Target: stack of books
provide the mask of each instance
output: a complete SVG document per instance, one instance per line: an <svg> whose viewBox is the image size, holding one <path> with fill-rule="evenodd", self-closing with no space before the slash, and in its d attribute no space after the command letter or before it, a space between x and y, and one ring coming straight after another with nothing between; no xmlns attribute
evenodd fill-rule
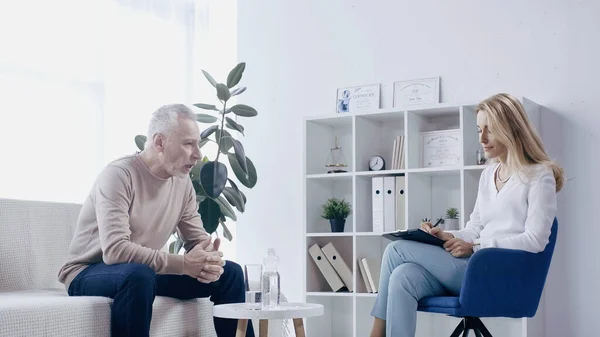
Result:
<svg viewBox="0 0 600 337"><path fill-rule="evenodd" d="M318 243L313 245L309 248L309 253L328 284L333 292L341 292L348 291L353 292L355 288L352 281L352 272L333 244L330 242L321 248ZM360 272L368 293L378 293L378 279L379 271L371 269L366 258L359 258L357 262Z"/></svg>
<svg viewBox="0 0 600 337"><path fill-rule="evenodd" d="M393 149L391 170L395 170L404 169L405 165L405 152L404 150L405 136L397 136L393 143Z"/></svg>

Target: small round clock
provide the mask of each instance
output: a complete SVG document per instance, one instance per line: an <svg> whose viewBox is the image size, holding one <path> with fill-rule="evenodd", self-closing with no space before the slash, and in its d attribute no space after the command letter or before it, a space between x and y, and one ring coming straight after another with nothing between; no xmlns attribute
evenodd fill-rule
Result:
<svg viewBox="0 0 600 337"><path fill-rule="evenodd" d="M384 170L385 168L385 163L384 158L378 155L373 155L369 160L368 166L370 171L377 171Z"/></svg>

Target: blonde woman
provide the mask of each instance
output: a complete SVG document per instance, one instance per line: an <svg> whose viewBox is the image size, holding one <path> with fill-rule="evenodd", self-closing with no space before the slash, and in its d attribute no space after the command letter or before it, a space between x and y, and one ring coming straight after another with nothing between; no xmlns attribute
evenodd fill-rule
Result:
<svg viewBox="0 0 600 337"><path fill-rule="evenodd" d="M469 257L478 250L493 247L522 250L534 253L542 252L548 242L557 208L556 194L563 187L563 170L548 158L541 141L529 121L522 105L517 99L507 94L497 94L481 102L476 108L479 139L490 163L481 174L475 207L464 229L456 231L443 231L429 223L422 224L421 229L446 241L443 248L406 240L395 241L387 247L383 257L380 278L379 293L371 313L375 318L370 337L413 337L415 333L418 301L425 297L442 295L446 293L459 294Z"/></svg>

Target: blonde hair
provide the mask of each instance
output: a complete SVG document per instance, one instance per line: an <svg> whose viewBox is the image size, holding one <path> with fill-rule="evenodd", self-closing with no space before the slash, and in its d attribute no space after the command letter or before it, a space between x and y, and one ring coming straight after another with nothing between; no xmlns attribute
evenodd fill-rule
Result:
<svg viewBox="0 0 600 337"><path fill-rule="evenodd" d="M506 166L513 172L526 172L528 167L534 164L543 164L552 169L555 179L557 192L562 189L564 180L564 171L554 161L550 160L538 135L529 120L522 104L514 97L505 93L501 93L490 97L478 104L476 108L476 113L483 111L487 112L488 126L497 138L499 142L507 147L507 155Z"/></svg>

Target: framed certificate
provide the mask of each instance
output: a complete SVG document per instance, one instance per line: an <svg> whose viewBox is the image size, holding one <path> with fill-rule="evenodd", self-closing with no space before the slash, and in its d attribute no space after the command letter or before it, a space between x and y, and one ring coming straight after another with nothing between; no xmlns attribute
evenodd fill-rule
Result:
<svg viewBox="0 0 600 337"><path fill-rule="evenodd" d="M426 104L434 104L440 102L440 77L431 77L433 78L428 78L394 82L393 91L393 107L402 106L406 106Z"/></svg>
<svg viewBox="0 0 600 337"><path fill-rule="evenodd" d="M462 155L462 149L459 129L455 129L451 130L446 130L427 132L423 132L420 134L421 140L421 167L425 168L429 167L452 166L461 165Z"/></svg>
<svg viewBox="0 0 600 337"><path fill-rule="evenodd" d="M371 85L359 86L354 87L340 88L337 90L336 113L348 113L365 112L381 108L380 107L380 84L375 84Z"/></svg>

